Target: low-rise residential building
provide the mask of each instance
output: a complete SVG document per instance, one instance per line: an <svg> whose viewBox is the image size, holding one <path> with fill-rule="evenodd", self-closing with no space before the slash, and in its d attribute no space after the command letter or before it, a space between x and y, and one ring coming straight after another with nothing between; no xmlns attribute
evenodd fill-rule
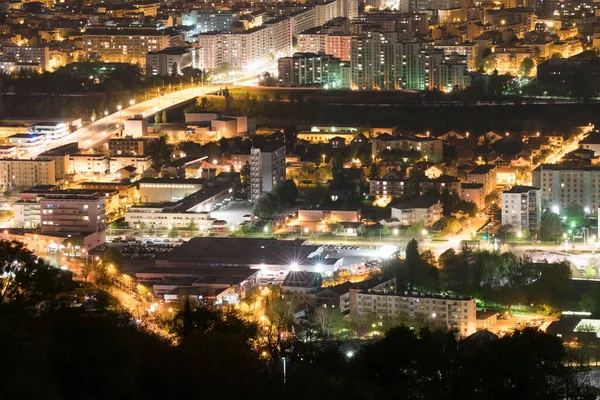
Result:
<svg viewBox="0 0 600 400"><path fill-rule="evenodd" d="M327 127L313 126L310 131L305 131L297 133L297 139L313 143L329 144L330 140L337 138L342 138L346 140L346 143L350 143L358 133L358 129L353 127Z"/></svg>
<svg viewBox="0 0 600 400"><path fill-rule="evenodd" d="M145 156L146 154L147 139L139 138L127 137L122 138L109 139L108 143L108 149L110 157L124 156Z"/></svg>
<svg viewBox="0 0 600 400"><path fill-rule="evenodd" d="M439 321L462 336L468 336L476 332L476 298L456 295L425 295L421 293L402 293L375 291L365 291L358 289L350 289L350 315L360 316L373 314L379 319L388 318L401 320L402 318L419 316L429 320Z"/></svg>
<svg viewBox="0 0 600 400"><path fill-rule="evenodd" d="M378 198L388 197L392 198L402 196L406 191L408 186L407 184L407 180L403 178L399 172L395 170L390 170L381 178L371 179L369 183L370 189L370 194Z"/></svg>
<svg viewBox="0 0 600 400"><path fill-rule="evenodd" d="M3 187L10 188L18 188L31 187L37 185L52 185L56 184L55 165L54 160L35 159L31 160L27 159L0 159L0 183Z"/></svg>
<svg viewBox="0 0 600 400"><path fill-rule="evenodd" d="M372 141L372 152L373 156L377 156L381 151L386 150L414 151L419 152L422 158L430 162L439 162L443 161L443 141L435 138L419 137L410 138L403 135L393 136L386 133L375 137Z"/></svg>
<svg viewBox="0 0 600 400"><path fill-rule="evenodd" d="M117 171L129 166L135 167L136 173L141 175L145 170L151 167L152 161L150 156L116 156L110 158L109 163L109 168L110 174L117 174Z"/></svg>
<svg viewBox="0 0 600 400"><path fill-rule="evenodd" d="M485 206L485 198L484 185L480 183L468 183L462 182L459 194L460 198L465 201L469 201L475 203L478 209L483 209Z"/></svg>
<svg viewBox="0 0 600 400"><path fill-rule="evenodd" d="M68 174L69 170L69 157L71 154L75 154L79 152L78 146L78 142L74 142L58 147L57 147L42 153L38 157L38 159L54 160L55 164L55 176L56 180L62 180Z"/></svg>
<svg viewBox="0 0 600 400"><path fill-rule="evenodd" d="M515 229L521 231L527 228L531 231L536 231L540 228L542 211L541 202L541 192L538 188L527 186L514 186L509 190L502 192L502 225L510 225Z"/></svg>
<svg viewBox="0 0 600 400"><path fill-rule="evenodd" d="M401 226L407 226L421 223L428 226L439 220L442 216L443 209L441 204L438 199L427 197L421 197L405 203L396 204L392 204L391 209L391 218L396 218Z"/></svg>
<svg viewBox="0 0 600 400"><path fill-rule="evenodd" d="M105 197L101 195L57 195L54 194L46 196L40 200L41 218L41 233L88 233L105 231L106 225L106 218Z"/></svg>
<svg viewBox="0 0 600 400"><path fill-rule="evenodd" d="M291 270L287 275L281 287L282 295L284 299L286 299L294 304L301 306L304 304L308 304L312 307L316 307L316 294L321 287L322 281L322 276L320 272L298 271Z"/></svg>
<svg viewBox="0 0 600 400"><path fill-rule="evenodd" d="M497 186L501 186L514 185L516 182L516 169L511 167L496 167L496 178L497 178L496 182Z"/></svg>
<svg viewBox="0 0 600 400"><path fill-rule="evenodd" d="M483 184L485 196L496 190L497 175L496 177L496 165L479 165L469 172L467 176L467 179L469 182Z"/></svg>
<svg viewBox="0 0 600 400"><path fill-rule="evenodd" d="M102 154L79 153L69 155L69 167L67 173L71 174L94 175L103 175L109 173L110 169L109 158Z"/></svg>

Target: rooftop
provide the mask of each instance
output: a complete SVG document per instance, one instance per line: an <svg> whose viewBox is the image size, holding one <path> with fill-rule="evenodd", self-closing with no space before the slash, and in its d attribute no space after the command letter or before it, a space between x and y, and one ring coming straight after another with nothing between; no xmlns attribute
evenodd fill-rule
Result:
<svg viewBox="0 0 600 400"><path fill-rule="evenodd" d="M185 179L163 178L142 178L139 182L140 184L144 183L149 184L183 184L196 185L200 185L204 184L205 180L203 179Z"/></svg>
<svg viewBox="0 0 600 400"><path fill-rule="evenodd" d="M437 198L423 196L413 200L403 203L394 204L390 207L402 210L405 209L410 209L429 208L436 204L440 203Z"/></svg>
<svg viewBox="0 0 600 400"><path fill-rule="evenodd" d="M485 186L483 184L479 183L463 183L465 182L461 183L461 189L481 189Z"/></svg>
<svg viewBox="0 0 600 400"><path fill-rule="evenodd" d="M188 265L196 267L205 266L217 267L240 268L251 266L255 268L261 264L268 265L290 266L294 264L300 265L313 264L309 259L320 247L314 245L304 246L301 241L283 241L271 239L221 238L212 238L196 237L181 245L169 253L157 259L157 266L175 266Z"/></svg>
<svg viewBox="0 0 600 400"><path fill-rule="evenodd" d="M540 189L530 186L513 186L510 190L504 191L502 192L505 193L526 193L532 190L538 190Z"/></svg>
<svg viewBox="0 0 600 400"><path fill-rule="evenodd" d="M479 165L470 171L469 174L486 174L488 173L496 167L495 165Z"/></svg>

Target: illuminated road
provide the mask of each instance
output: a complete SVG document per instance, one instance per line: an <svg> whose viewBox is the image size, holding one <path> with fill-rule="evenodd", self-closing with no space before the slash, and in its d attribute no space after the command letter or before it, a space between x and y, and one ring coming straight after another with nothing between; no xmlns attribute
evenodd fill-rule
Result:
<svg viewBox="0 0 600 400"><path fill-rule="evenodd" d="M141 115L147 117L165 109L172 107L190 100L196 97L205 95L219 90L226 85L211 85L209 86L199 86L171 92L155 98L132 105L115 112L73 132L60 140L44 144L44 145L32 150L21 158L34 158L42 152L73 142L79 142L79 148L82 150L87 150L96 146L107 140L119 131L117 127L123 127L124 121L136 115Z"/></svg>

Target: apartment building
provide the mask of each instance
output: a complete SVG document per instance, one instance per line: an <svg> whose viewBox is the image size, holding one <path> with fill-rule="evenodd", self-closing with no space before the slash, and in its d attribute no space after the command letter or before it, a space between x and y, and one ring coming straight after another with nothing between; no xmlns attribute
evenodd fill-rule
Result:
<svg viewBox="0 0 600 400"><path fill-rule="evenodd" d="M351 53L351 40L357 36L352 35L340 34L334 34L322 32L307 32L298 35L298 48L299 52L317 53L321 52L338 58L343 61L350 61Z"/></svg>
<svg viewBox="0 0 600 400"><path fill-rule="evenodd" d="M445 55L449 56L457 54L461 55L466 57L466 65L469 70L477 70L478 49L477 44L469 42L453 43L448 43L444 41L436 41L433 47L436 49L439 49L443 51Z"/></svg>
<svg viewBox="0 0 600 400"><path fill-rule="evenodd" d="M77 153L79 151L77 142L73 142L47 151L39 155L37 159L54 160L55 164L55 180L61 180L67 175L69 168L69 155Z"/></svg>
<svg viewBox="0 0 600 400"><path fill-rule="evenodd" d="M136 174L140 175L147 169L151 167L152 163L150 156L116 156L109 159L109 168L110 174L117 174L117 172L123 168L133 166L136 170Z"/></svg>
<svg viewBox="0 0 600 400"><path fill-rule="evenodd" d="M145 156L146 152L147 140L140 138L126 137L124 138L120 138L110 139L108 142L108 149L110 157L124 156Z"/></svg>
<svg viewBox="0 0 600 400"><path fill-rule="evenodd" d="M278 75L280 83L287 86L313 86L338 87L341 85L340 78L340 59L325 54L305 53L296 53L292 56L279 58L278 63Z"/></svg>
<svg viewBox="0 0 600 400"><path fill-rule="evenodd" d="M254 68L265 63L269 57L275 56L277 58L291 54L292 48L292 30L290 20L286 18L270 20L262 25L245 31L226 33L210 33L198 35L198 47L203 50L200 59L200 68L213 69L224 63L228 63L233 69L239 69Z"/></svg>
<svg viewBox="0 0 600 400"><path fill-rule="evenodd" d="M443 144L442 140L432 138L408 137L400 135L395 136L385 133L378 136L372 140L372 152L373 156L377 156L381 151L386 150L418 151L421 155L420 156L430 162L441 162L443 159Z"/></svg>
<svg viewBox="0 0 600 400"><path fill-rule="evenodd" d="M87 28L83 35L83 46L88 55L100 57L105 62L113 62L136 63L142 65L146 65L146 53L158 51L171 47L183 47L185 44L184 35L171 28L163 27L141 27L99 26Z"/></svg>
<svg viewBox="0 0 600 400"><path fill-rule="evenodd" d="M40 200L41 218L41 233L45 234L50 233L60 233L67 234L100 232L105 230L106 226L106 220L105 197L101 195L49 195Z"/></svg>
<svg viewBox="0 0 600 400"><path fill-rule="evenodd" d="M255 203L263 192L271 192L277 184L284 181L286 177L285 161L286 159L285 146L280 147L264 148L251 148L250 175L250 202Z"/></svg>
<svg viewBox="0 0 600 400"><path fill-rule="evenodd" d="M202 9L198 10L191 10L182 14L182 26L192 26L194 33L217 32L223 32L230 31L232 25L236 17L236 13L230 10Z"/></svg>
<svg viewBox="0 0 600 400"><path fill-rule="evenodd" d="M358 289L350 289L350 315L359 316L374 314L378 319L389 318L400 318L420 316L445 324L448 328L457 332L462 336L468 336L476 332L476 299L471 297L455 295L425 295L421 293L412 293L396 294L391 291L365 291Z"/></svg>
<svg viewBox="0 0 600 400"><path fill-rule="evenodd" d="M467 178L468 182L475 183L483 184L485 196L496 190L497 179L496 172L496 165L479 165L472 170L467 174Z"/></svg>
<svg viewBox="0 0 600 400"><path fill-rule="evenodd" d="M52 185L56 184L55 165L55 160L36 159L32 160L24 159L0 159L0 183L3 187L10 188L18 188L31 187L37 185Z"/></svg>
<svg viewBox="0 0 600 400"><path fill-rule="evenodd" d="M430 226L441 218L443 214L443 208L441 203L437 199L428 197L420 197L418 198L404 203L392 204L391 207L391 218L396 218L401 226L408 226L421 223L426 226Z"/></svg>
<svg viewBox="0 0 600 400"><path fill-rule="evenodd" d="M538 188L527 186L515 186L508 190L502 192L502 225L510 225L519 230L527 228L532 231L538 230L541 223L542 205L541 192Z"/></svg>
<svg viewBox="0 0 600 400"><path fill-rule="evenodd" d="M29 64L36 65L38 70L44 71L48 71L51 69L50 62L50 54L49 47L45 45L39 45L19 46L15 45L13 46L2 46L3 56L13 61L17 64Z"/></svg>
<svg viewBox="0 0 600 400"><path fill-rule="evenodd" d="M199 50L194 48L184 47L170 47L168 48L157 51L148 52L146 56L146 74L150 76L171 76L182 75L182 70L186 68L198 68L199 64Z"/></svg>
<svg viewBox="0 0 600 400"><path fill-rule="evenodd" d="M465 201L469 201L475 203L478 209L483 209L485 206L485 196L484 185L480 183L472 183L462 182L460 190L458 193L461 199Z"/></svg>
<svg viewBox="0 0 600 400"><path fill-rule="evenodd" d="M559 207L566 207L573 202L581 205L592 213L596 213L600 204L600 167L592 166L574 169L572 168L564 168L556 164L542 164L532 171L532 186L541 189L541 199Z"/></svg>
<svg viewBox="0 0 600 400"><path fill-rule="evenodd" d="M93 154L77 153L69 156L69 163L68 174L90 174L99 175L106 174L110 171L109 158L102 154Z"/></svg>

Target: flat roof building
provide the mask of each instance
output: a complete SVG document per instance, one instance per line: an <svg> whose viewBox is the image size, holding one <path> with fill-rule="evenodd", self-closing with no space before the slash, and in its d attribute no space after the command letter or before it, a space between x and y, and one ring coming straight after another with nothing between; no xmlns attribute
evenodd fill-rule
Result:
<svg viewBox="0 0 600 400"><path fill-rule="evenodd" d="M303 245L301 241L286 241L270 239L222 238L199 238L194 238L178 247L169 253L156 259L156 265L160 267L213 267L246 268L268 270L324 272L325 264L329 265L328 269L335 270L341 266L342 259L334 259L328 258L326 263L321 256L323 250L321 246L311 245Z"/></svg>
<svg viewBox="0 0 600 400"><path fill-rule="evenodd" d="M93 195L51 194L40 200L41 218L41 233L84 233L101 232L105 230L106 226L106 216L105 197L100 195Z"/></svg>

